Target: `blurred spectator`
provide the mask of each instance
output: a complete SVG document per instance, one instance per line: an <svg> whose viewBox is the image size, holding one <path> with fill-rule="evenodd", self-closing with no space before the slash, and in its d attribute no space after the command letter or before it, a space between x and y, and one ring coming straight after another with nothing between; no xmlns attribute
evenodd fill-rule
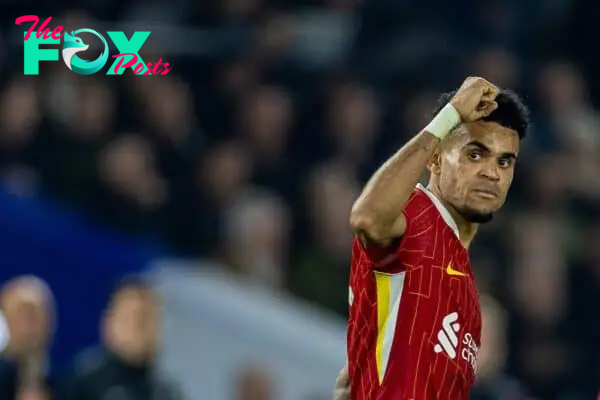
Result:
<svg viewBox="0 0 600 400"><path fill-rule="evenodd" d="M507 355L507 323L506 312L496 300L488 296L481 296L481 305L483 317L482 342L477 363L477 381L471 397L474 400L502 400L506 399L517 400L524 400L528 398L522 391L518 382L504 373Z"/></svg>
<svg viewBox="0 0 600 400"><path fill-rule="evenodd" d="M94 184L96 180L96 154L110 139L115 122L115 94L113 88L104 81L97 79L75 79L71 74L66 78L58 78L60 86L50 88L50 97L56 97L49 100L48 106L53 110L53 116L49 122L51 128L38 139L43 143L44 151L39 157L38 164L45 179L45 185L58 197L79 208L87 207L94 197Z"/></svg>
<svg viewBox="0 0 600 400"><path fill-rule="evenodd" d="M198 128L193 115L194 101L192 94L187 86L173 74L150 82L144 82L140 80L134 80L135 95L143 110L143 120L147 131L151 133L153 140L157 145L157 150L160 156L161 166L169 179L176 179L180 173L188 168L190 159L195 156L199 149L200 141L204 138Z"/></svg>
<svg viewBox="0 0 600 400"><path fill-rule="evenodd" d="M549 216L532 214L516 222L518 227L515 233L515 266L511 283L512 300L516 308L513 314L513 342L520 374L527 377L533 389L546 397L552 392L556 392L561 382L567 380L573 360L567 355L571 352L560 328L564 325L568 303L566 281L567 261L560 221Z"/></svg>
<svg viewBox="0 0 600 400"><path fill-rule="evenodd" d="M590 310L589 304L590 299L600 299L600 220L596 217L585 231L581 240L583 244L574 260L573 267L569 272L569 281L571 286L578 289L570 291L569 295L572 305L569 321L572 326L569 333L574 352L575 363L582 366L581 371L573 374L572 388L581 388L581 391L590 397L597 391L600 380L600 351L595 344L600 334L600 318L596 318L594 310Z"/></svg>
<svg viewBox="0 0 600 400"><path fill-rule="evenodd" d="M35 134L42 120L37 87L34 81L26 78L21 78L11 83L8 89L3 92L0 101L0 177L4 182L5 186L12 192L19 195L32 195L38 190L38 175L34 169L37 156L35 145Z"/></svg>
<svg viewBox="0 0 600 400"><path fill-rule="evenodd" d="M3 313L1 311L0 314L0 354L2 354L8 344L9 338L9 333L5 318Z"/></svg>
<svg viewBox="0 0 600 400"><path fill-rule="evenodd" d="M380 119L380 110L374 93L370 88L353 81L342 81L333 87L330 99L329 118L329 134L333 143L332 155L337 158L358 173L370 160L378 131Z"/></svg>
<svg viewBox="0 0 600 400"><path fill-rule="evenodd" d="M65 380L61 399L81 400L126 398L143 400L152 399L161 399L168 400L181 398L178 389L161 377L155 367L157 351L160 344L160 318L161 308L160 301L151 287L142 278L125 278L114 291L102 322L102 346L84 351L75 361L74 370Z"/></svg>
<svg viewBox="0 0 600 400"><path fill-rule="evenodd" d="M409 99L402 115L403 118L401 122L403 126L402 132L406 136L401 139L408 139L416 132L420 131L423 127L427 125L431 118L431 112L435 109L439 95L440 94L432 90L422 90Z"/></svg>
<svg viewBox="0 0 600 400"><path fill-rule="evenodd" d="M348 227L348 216L353 203L360 190L358 183L342 165L329 164L317 169L312 173L306 189L311 241L302 246L298 261L290 273L289 286L294 293L317 304L327 307L343 315L347 313L347 284L349 277L348 265L350 256L348 249L351 245L352 235ZM314 279L317 275L320 279Z"/></svg>
<svg viewBox="0 0 600 400"><path fill-rule="evenodd" d="M155 152L148 140L139 135L126 133L108 144L102 151L98 160L99 183L97 196L94 200L94 213L104 219L105 223L141 233L153 229L169 194L169 188L166 182L157 169Z"/></svg>
<svg viewBox="0 0 600 400"><path fill-rule="evenodd" d="M290 17L282 13L269 10L264 13L261 20L254 31L253 56L260 60L261 64L268 68L276 68L282 66L290 55L292 42L294 38L293 26L290 22Z"/></svg>
<svg viewBox="0 0 600 400"><path fill-rule="evenodd" d="M291 168L290 161L287 157L288 143L293 121L293 104L289 95L283 88L262 86L254 89L246 97L241 105L241 114L238 128L245 145L252 157L253 173L253 180L256 184L276 188L281 194L290 195L290 182L287 178Z"/></svg>
<svg viewBox="0 0 600 400"><path fill-rule="evenodd" d="M54 302L52 294L46 284L37 277L29 276L22 276L14 279L6 284L0 291L0 308L5 317L9 335L9 339L0 359L0 398L5 399L24 400L28 399L35 400L49 399L53 390L53 385L49 378L49 350L54 332Z"/></svg>
<svg viewBox="0 0 600 400"><path fill-rule="evenodd" d="M290 232L290 222L288 209L280 199L268 193L257 192L242 196L228 211L224 236L226 255L226 261L236 270L241 272L250 279L273 289L281 289L285 275L285 268L288 258L288 239Z"/></svg>
<svg viewBox="0 0 600 400"><path fill-rule="evenodd" d="M567 62L554 62L546 65L539 75L539 92L541 104L545 119L541 127L550 127L549 135L535 137L539 141L544 141L546 145L551 145L549 139L555 140L554 146L559 146L569 152L593 151L598 149L597 132L600 126L600 118L589 102L587 90L582 77L576 67Z"/></svg>
<svg viewBox="0 0 600 400"><path fill-rule="evenodd" d="M250 189L251 160L245 148L237 141L226 141L214 145L199 159L193 167L187 185L180 187L168 206L171 223L167 225L165 234L168 242L176 249L186 255L201 255L207 258L216 259L224 258L222 245L225 216L225 211Z"/></svg>
<svg viewBox="0 0 600 400"><path fill-rule="evenodd" d="M517 91L520 81L519 70L519 66L512 53L505 49L492 47L484 49L478 53L473 61L474 68L473 75L485 77L490 81L502 88L510 88Z"/></svg>
<svg viewBox="0 0 600 400"><path fill-rule="evenodd" d="M273 400L276 398L273 385L273 381L265 369L261 365L252 365L246 366L240 370L240 374L237 381L237 392L235 398L237 400Z"/></svg>

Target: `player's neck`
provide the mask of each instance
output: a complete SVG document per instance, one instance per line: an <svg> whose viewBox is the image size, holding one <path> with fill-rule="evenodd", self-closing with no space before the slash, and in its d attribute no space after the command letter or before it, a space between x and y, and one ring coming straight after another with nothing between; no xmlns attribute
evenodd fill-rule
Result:
<svg viewBox="0 0 600 400"><path fill-rule="evenodd" d="M460 240L465 248L469 248L478 230L479 224L466 221L458 212L449 205L445 204L458 226Z"/></svg>
<svg viewBox="0 0 600 400"><path fill-rule="evenodd" d="M438 187L434 184L430 183L427 188L430 192L436 196L448 211L456 224L458 231L460 240L464 247L468 249L478 230L479 224L468 221L450 204L443 199Z"/></svg>

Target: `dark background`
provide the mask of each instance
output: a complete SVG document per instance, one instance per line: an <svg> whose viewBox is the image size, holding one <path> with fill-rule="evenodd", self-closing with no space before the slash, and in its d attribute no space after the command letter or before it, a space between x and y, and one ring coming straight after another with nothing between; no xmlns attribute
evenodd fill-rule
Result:
<svg viewBox="0 0 600 400"><path fill-rule="evenodd" d="M518 379L534 397L552 399L591 399L600 382L600 317L596 308L600 299L600 132L597 27L600 5L591 1L455 1L331 0L297 1L227 0L202 2L184 1L12 1L2 2L3 27L0 36L0 173L6 193L0 202L3 246L1 274L4 279L28 269L48 278L64 310L61 324L74 327L78 308L89 307L89 317L68 340L59 334L57 359L65 360L81 345L92 342L109 281L127 271L141 269L157 252L218 261L272 291L284 290L340 314L346 313L350 234L347 227L348 210L368 176L387 157L427 123L438 92L456 88L466 75L480 75L503 87L516 89L533 109L534 131L523 145L516 179L505 208L473 244L472 261L481 289L508 315L505 373ZM61 62L42 62L40 76L23 76L22 27L14 26L15 17L29 14L53 18L50 28L63 24L69 31L84 28L98 30L153 31L141 54L147 62L168 61L174 69L166 76L105 76L108 66L93 76L78 76ZM79 261L58 250L44 254L48 249L81 248ZM93 230L93 238L80 235L80 225ZM90 273L97 277L94 283L85 282ZM72 231L64 217L79 227ZM89 262L108 254L106 261Z"/></svg>

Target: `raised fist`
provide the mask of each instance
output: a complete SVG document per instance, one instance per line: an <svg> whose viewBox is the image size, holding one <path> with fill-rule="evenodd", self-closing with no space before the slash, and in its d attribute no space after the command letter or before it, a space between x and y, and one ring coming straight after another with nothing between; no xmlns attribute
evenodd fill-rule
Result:
<svg viewBox="0 0 600 400"><path fill-rule="evenodd" d="M496 86L484 79L479 77L467 77L450 102L459 114L463 122L472 122L490 115L498 106L495 100L500 90Z"/></svg>

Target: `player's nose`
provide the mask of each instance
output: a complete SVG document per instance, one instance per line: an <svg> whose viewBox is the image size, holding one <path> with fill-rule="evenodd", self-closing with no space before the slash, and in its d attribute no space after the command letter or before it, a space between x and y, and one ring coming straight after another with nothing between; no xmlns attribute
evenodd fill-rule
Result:
<svg viewBox="0 0 600 400"><path fill-rule="evenodd" d="M488 180L493 181L495 182L500 180L500 174L498 168L495 164L490 163L483 166L482 167L479 172L479 175L484 178Z"/></svg>

